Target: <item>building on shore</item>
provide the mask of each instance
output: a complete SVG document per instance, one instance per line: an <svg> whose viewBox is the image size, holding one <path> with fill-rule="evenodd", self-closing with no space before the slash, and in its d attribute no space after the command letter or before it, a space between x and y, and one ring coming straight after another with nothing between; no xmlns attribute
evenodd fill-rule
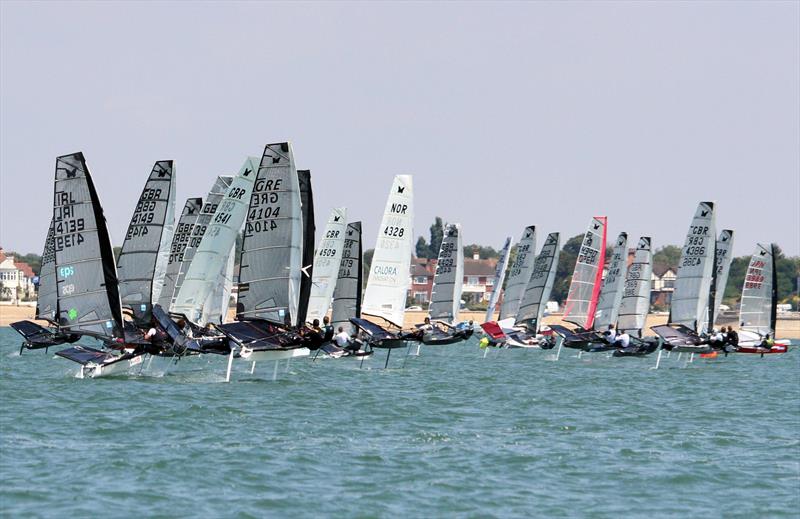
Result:
<svg viewBox="0 0 800 519"><path fill-rule="evenodd" d="M34 299L36 296L36 287L35 283L38 279L33 270L27 263L16 261L13 255L6 255L1 247L0 250L0 300L16 302L23 300Z"/></svg>
<svg viewBox="0 0 800 519"><path fill-rule="evenodd" d="M488 302L494 289L493 283L497 259L480 259L479 254L473 254L473 258L465 258L462 299L466 305L474 305ZM411 283L410 296L413 304L422 305L430 302L434 276L438 259L430 259L413 257L411 265Z"/></svg>

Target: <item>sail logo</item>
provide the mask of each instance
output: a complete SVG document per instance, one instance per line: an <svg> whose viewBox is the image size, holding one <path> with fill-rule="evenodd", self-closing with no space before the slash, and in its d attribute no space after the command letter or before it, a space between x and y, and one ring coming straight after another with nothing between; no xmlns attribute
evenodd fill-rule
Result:
<svg viewBox="0 0 800 519"><path fill-rule="evenodd" d="M70 295L74 293L75 289L75 288L74 284L69 284L62 287L62 294L65 295Z"/></svg>
<svg viewBox="0 0 800 519"><path fill-rule="evenodd" d="M63 278L65 279L73 275L74 275L75 271L74 272L74 267L70 266L63 266L59 268L59 275Z"/></svg>
<svg viewBox="0 0 800 519"><path fill-rule="evenodd" d="M68 312L68 317L70 320L74 320L77 318L78 314L77 310L74 308L70 308Z"/></svg>

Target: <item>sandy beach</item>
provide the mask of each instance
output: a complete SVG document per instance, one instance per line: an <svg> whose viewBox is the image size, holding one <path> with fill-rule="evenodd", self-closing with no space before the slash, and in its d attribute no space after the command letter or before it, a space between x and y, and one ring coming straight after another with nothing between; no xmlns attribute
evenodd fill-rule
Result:
<svg viewBox="0 0 800 519"><path fill-rule="evenodd" d="M13 322L26 319L32 320L35 313L35 305L20 304L20 306L0 305L0 326L8 326ZM779 319L777 323L777 338L800 339L800 319ZM423 310L406 312L404 326L408 328L423 321L426 314ZM647 327L663 324L667 321L667 314L649 314L647 321ZM485 312L475 312L465 311L460 313L460 318L465 320L472 319L477 323L483 322ZM558 324L562 322L560 315L552 315L544 319L545 324ZM234 310L232 307L229 312L229 320L233 320ZM44 325L47 323L39 322Z"/></svg>

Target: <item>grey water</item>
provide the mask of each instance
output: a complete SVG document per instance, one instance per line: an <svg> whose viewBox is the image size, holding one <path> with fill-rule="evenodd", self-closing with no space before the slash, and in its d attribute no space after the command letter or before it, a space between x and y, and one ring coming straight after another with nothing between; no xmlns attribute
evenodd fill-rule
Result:
<svg viewBox="0 0 800 519"><path fill-rule="evenodd" d="M788 354L762 358L742 355L678 362L674 354L653 371L655 357L616 359L597 354L576 358L573 350L564 350L557 362L552 351L516 350L490 351L485 358L474 340L465 344L422 348L420 356L404 358L404 351L394 350L388 371L382 369L385 352L379 352L361 368L355 360L301 359L280 363L277 380L272 381L273 365L235 364L232 383L224 383L225 359L185 359L163 376L124 376L93 380L75 379L76 365L39 350L18 355L19 339L12 329L0 328L0 514L9 517L320 517L576 517L797 517L800 509L800 358L796 344Z"/></svg>

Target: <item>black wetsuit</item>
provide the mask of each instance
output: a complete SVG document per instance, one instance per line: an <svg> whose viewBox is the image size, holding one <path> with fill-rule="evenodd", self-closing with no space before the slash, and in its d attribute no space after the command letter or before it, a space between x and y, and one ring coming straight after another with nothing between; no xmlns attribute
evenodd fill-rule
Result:
<svg viewBox="0 0 800 519"><path fill-rule="evenodd" d="M323 334L323 342L331 342L333 339L334 334L334 330L332 325L328 324L328 325L323 326L322 330Z"/></svg>

